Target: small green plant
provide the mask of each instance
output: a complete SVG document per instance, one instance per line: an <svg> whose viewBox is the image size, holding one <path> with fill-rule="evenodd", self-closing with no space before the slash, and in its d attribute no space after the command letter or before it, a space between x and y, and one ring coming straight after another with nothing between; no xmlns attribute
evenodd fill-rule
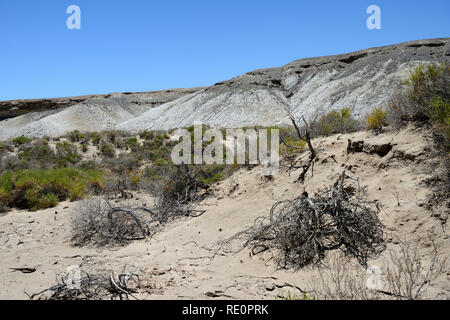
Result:
<svg viewBox="0 0 450 320"><path fill-rule="evenodd" d="M84 182L83 181L79 181L77 182L72 184L68 187L69 199L70 201L74 201L82 199L84 197L86 190L86 186Z"/></svg>
<svg viewBox="0 0 450 320"><path fill-rule="evenodd" d="M450 100L445 100L438 98L433 98L430 102L427 108L426 107L426 112L431 121L442 135L447 143L449 145L450 137Z"/></svg>
<svg viewBox="0 0 450 320"><path fill-rule="evenodd" d="M54 207L58 204L59 200L58 196L56 194L52 193L42 195L38 200L35 206L37 208L50 208Z"/></svg>
<svg viewBox="0 0 450 320"><path fill-rule="evenodd" d="M81 146L81 150L84 154L85 153L88 151L88 147L87 143L82 143Z"/></svg>
<svg viewBox="0 0 450 320"><path fill-rule="evenodd" d="M388 109L389 113L389 121L398 127L404 125L405 121L414 121L418 123L427 122L432 124L434 129L443 139L438 139L440 145L449 151L450 147L450 64L446 62L439 65L437 64L419 65L412 71L407 81L404 82L405 87L390 100Z"/></svg>
<svg viewBox="0 0 450 320"><path fill-rule="evenodd" d="M12 152L14 151L14 147L11 144L7 143L0 143L0 154L8 152Z"/></svg>
<svg viewBox="0 0 450 320"><path fill-rule="evenodd" d="M146 140L152 140L154 137L154 132L150 131L144 131L139 133L140 138Z"/></svg>
<svg viewBox="0 0 450 320"><path fill-rule="evenodd" d="M86 137L78 130L76 130L69 133L68 136L71 142L81 142Z"/></svg>
<svg viewBox="0 0 450 320"><path fill-rule="evenodd" d="M91 140L93 145L98 146L100 144L101 138L100 134L97 132L93 132L89 134L89 136Z"/></svg>
<svg viewBox="0 0 450 320"><path fill-rule="evenodd" d="M377 108L370 114L369 115L367 119L367 129L370 130L381 131L384 125L385 126L386 124L386 120L387 112L385 111L381 108Z"/></svg>
<svg viewBox="0 0 450 320"><path fill-rule="evenodd" d="M115 143L118 136L118 133L115 131L110 131L108 132L107 133L107 138L109 142L113 144Z"/></svg>
<svg viewBox="0 0 450 320"><path fill-rule="evenodd" d="M54 151L45 143L39 141L34 144L28 144L20 146L17 153L18 158L23 161L27 168L42 168L54 165L56 157Z"/></svg>
<svg viewBox="0 0 450 320"><path fill-rule="evenodd" d="M20 136L12 140L12 143L16 146L20 146L26 144L28 144L32 142L32 139L24 136Z"/></svg>
<svg viewBox="0 0 450 320"><path fill-rule="evenodd" d="M89 190L101 190L103 186L103 172L98 170L83 170L72 168L61 168L59 169L30 169L14 171L7 171L0 176L0 202L7 207L16 207L22 209L29 209L34 211L51 207L55 205L60 201L68 199L73 200L77 200L85 196Z"/></svg>
<svg viewBox="0 0 450 320"><path fill-rule="evenodd" d="M56 153L57 163L59 167L63 167L67 166L71 164L75 164L81 160L81 156L82 155L78 154L76 145L74 145L68 142L64 141L65 142L57 143L56 147L57 151Z"/></svg>
<svg viewBox="0 0 450 320"><path fill-rule="evenodd" d="M126 139L125 143L126 147L134 151L136 151L139 145L137 137L130 137Z"/></svg>
<svg viewBox="0 0 450 320"><path fill-rule="evenodd" d="M129 180L131 184L134 188L138 188L139 184L139 183L141 179L139 172L131 171L129 175Z"/></svg>
<svg viewBox="0 0 450 320"><path fill-rule="evenodd" d="M315 130L317 135L322 135L326 136L338 133L347 133L356 131L358 128L358 123L351 115L350 108L344 108L339 111L335 110L330 112L321 118L316 125L317 128Z"/></svg>
<svg viewBox="0 0 450 320"><path fill-rule="evenodd" d="M100 151L103 156L110 157L114 157L115 153L114 148L114 146L108 143L102 143L100 147Z"/></svg>

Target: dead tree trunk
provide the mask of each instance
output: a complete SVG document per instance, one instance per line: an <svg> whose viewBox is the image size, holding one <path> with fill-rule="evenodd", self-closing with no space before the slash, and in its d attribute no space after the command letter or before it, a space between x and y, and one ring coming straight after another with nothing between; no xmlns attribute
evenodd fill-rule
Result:
<svg viewBox="0 0 450 320"><path fill-rule="evenodd" d="M299 127L293 115L291 113L289 116L294 127L300 140L306 141L310 154L308 162L302 166L302 171L298 178L295 182L299 182L303 183L305 181L306 175L310 168L313 176L314 164L317 155L315 150L312 144L311 139L312 126L317 118L316 116L311 123L308 123L302 115L302 119L305 125L302 134L302 130Z"/></svg>

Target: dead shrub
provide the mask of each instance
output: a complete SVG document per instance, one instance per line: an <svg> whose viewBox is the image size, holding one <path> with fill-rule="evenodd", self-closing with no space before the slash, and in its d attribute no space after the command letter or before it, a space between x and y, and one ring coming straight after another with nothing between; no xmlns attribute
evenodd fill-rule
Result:
<svg viewBox="0 0 450 320"><path fill-rule="evenodd" d="M422 298L424 294L428 289L432 281L446 272L446 266L447 258L441 250L442 248L430 237L431 245L425 250L425 254L421 254L420 245L420 241L399 240L398 250L389 249L386 256L384 270L387 289L393 296L399 299L416 300Z"/></svg>
<svg viewBox="0 0 450 320"><path fill-rule="evenodd" d="M268 217L260 217L256 219L253 226L237 234L227 241L243 236L245 240L244 247L251 248L252 252L257 248L259 252L269 249L275 249L278 267L285 269L291 268L298 269L312 265L316 265L323 260L328 251L339 250L348 256L353 257L363 266L367 266L367 260L380 254L385 248L384 227L378 217L379 210L375 203L367 201L365 188L361 188L358 181L352 180L343 172L336 184L309 196L306 192L301 196L291 200L280 201L274 204ZM350 180L354 183L344 184L346 179Z"/></svg>
<svg viewBox="0 0 450 320"><path fill-rule="evenodd" d="M1 198L0 200L0 215L6 213L10 211L10 208L7 207L1 203Z"/></svg>
<svg viewBox="0 0 450 320"><path fill-rule="evenodd" d="M200 210L196 210L196 206L202 198L199 194L199 190L206 186L202 181L198 174L198 170L195 166L191 168L187 165L174 166L161 167L159 172L158 179L154 180L150 183L150 188L155 197L155 208L159 215L161 222L165 223L177 217L184 216L196 216L204 212Z"/></svg>
<svg viewBox="0 0 450 320"><path fill-rule="evenodd" d="M151 210L144 208L114 208L107 200L100 198L88 199L80 202L77 210L72 217L72 241L77 245L85 245L89 243L97 246L112 245L122 245L127 243L132 240L143 239L150 234L150 230Z"/></svg>
<svg viewBox="0 0 450 320"><path fill-rule="evenodd" d="M95 273L90 273L82 270L80 265L79 270L79 278L76 280L75 275L70 272L57 278L57 284L50 287L39 292L32 294L25 293L31 300L36 299L42 299L45 293L47 300L62 300L66 301L75 300L129 300L131 296L132 299L139 300L134 294L144 287L141 283L139 275L132 272L126 272L125 266L122 272L116 277L115 273L109 274L105 272Z"/></svg>
<svg viewBox="0 0 450 320"><path fill-rule="evenodd" d="M370 266L366 268L354 263L352 259L339 254L326 258L317 271L319 277L310 283L308 290L311 294L320 299L333 300L357 300L380 299L414 300L422 299L433 281L439 277L445 275L447 258L439 245L430 238L430 245L422 251L419 239L411 240L399 240L398 246L390 248L385 252L381 267Z"/></svg>
<svg viewBox="0 0 450 320"><path fill-rule="evenodd" d="M370 289L367 284L368 277L366 268L357 263L342 254L336 254L330 257L327 257L319 267L317 271L318 275L314 280L310 282L308 290L310 294L319 299L324 300L370 300L383 299L387 296L376 290Z"/></svg>
<svg viewBox="0 0 450 320"><path fill-rule="evenodd" d="M106 198L89 199L81 202L77 211L72 218L72 239L76 245L84 245L90 243L98 246L111 245L123 245L133 240L142 239L153 235L160 230L163 225L180 217L197 216L205 212L196 209L197 203L202 197L197 194L201 183L198 177L192 170L181 167L165 167L166 173L146 187L155 194L155 206L151 209L144 207L113 207ZM105 187L110 193L119 191L124 199L128 199L127 185L125 181L111 180Z"/></svg>

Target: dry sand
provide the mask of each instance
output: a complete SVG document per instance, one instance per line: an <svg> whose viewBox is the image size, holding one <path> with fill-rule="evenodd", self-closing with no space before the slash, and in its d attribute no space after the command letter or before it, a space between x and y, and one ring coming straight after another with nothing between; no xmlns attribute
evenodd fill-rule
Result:
<svg viewBox="0 0 450 320"><path fill-rule="evenodd" d="M366 132L334 136L314 141L319 153L319 160L315 167L313 178L309 177L304 186L292 182L298 177L298 172L289 175L282 171L270 182L261 175L260 167L256 167L251 170L241 169L230 178L213 186L214 194L201 204L208 210L200 217L182 219L167 225L163 231L150 239L134 242L126 246L111 249L90 247L73 247L70 241L71 216L79 203L61 203L55 208L34 212L14 210L0 218L0 299L27 299L24 290L32 294L55 284L56 276L65 273L67 267L87 261L85 268L92 270L106 270L118 272L126 265L128 270L148 275L150 287L137 295L146 299L198 299L219 298L242 299L272 299L289 294L301 294L299 289L306 290L314 279L315 273L309 269L296 272L277 270L270 252L253 256L245 249L236 254L219 254L213 257L213 252L209 250L218 240L229 237L251 225L256 217L268 214L273 202L299 196L305 188L311 193L320 188L334 183L345 167L349 174L360 179L368 188L369 198L378 200L382 207L380 216L391 234L404 238L421 238L424 249L429 243L427 234L445 247L445 255L449 253L447 214L449 210L444 208L428 210L426 204L432 191L425 181L443 170L438 158L429 155L430 138L425 137L417 130L410 128L397 133L387 133L376 136ZM384 158L376 154L360 153L346 155L347 139L363 140L368 144L378 145L385 142L393 144L393 148ZM427 298L450 299L450 277L448 272L431 284L426 294ZM18 267L35 267L37 272L26 274L9 269ZM138 193L133 201L140 204L151 201L148 195ZM380 267L381 258L368 263ZM396 240L389 242L388 247L396 248ZM398 207L394 190L398 191L400 202ZM234 249L238 249L240 244L235 242Z"/></svg>

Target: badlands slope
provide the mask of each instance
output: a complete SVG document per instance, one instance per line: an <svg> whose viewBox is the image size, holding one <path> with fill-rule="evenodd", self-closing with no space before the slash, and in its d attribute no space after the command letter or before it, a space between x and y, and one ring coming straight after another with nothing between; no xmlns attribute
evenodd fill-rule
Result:
<svg viewBox="0 0 450 320"><path fill-rule="evenodd" d="M98 131L115 129L117 125L141 115L145 112L168 102L193 93L204 88L191 88L187 89L174 89L161 91L138 93L116 93L86 97L43 100L44 106L49 106L50 110L38 112L30 112L18 117L0 121L0 140L6 139L22 135L37 137L48 136L57 136L74 130L87 131ZM37 100L17 100L0 102L0 107L4 109L11 107L26 110L34 110ZM70 105L75 100L82 102Z"/></svg>
<svg viewBox="0 0 450 320"><path fill-rule="evenodd" d="M33 136L58 136L75 129L82 131L97 131L111 129L134 131L149 129L166 129L189 126L197 121L217 127L236 127L260 125L265 126L287 124L286 109L290 109L296 116L309 116L316 112L323 112L348 106L355 117L361 117L377 107L385 107L388 100L415 65L420 63L448 61L450 57L450 38L413 41L401 44L369 49L346 54L297 60L281 67L253 71L227 81L221 82L207 88L199 88L142 94L121 94L91 98L77 104L60 109L23 115L13 119L0 121L0 140L22 135Z"/></svg>

